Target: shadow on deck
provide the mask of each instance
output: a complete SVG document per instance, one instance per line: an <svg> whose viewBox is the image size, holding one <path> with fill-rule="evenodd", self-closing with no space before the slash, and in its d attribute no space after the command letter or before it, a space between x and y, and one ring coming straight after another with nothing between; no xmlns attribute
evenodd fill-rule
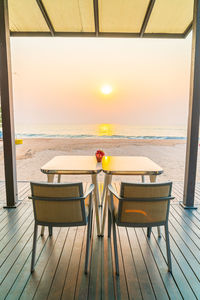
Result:
<svg viewBox="0 0 200 300"><path fill-rule="evenodd" d="M29 191L29 182L19 182L19 198L24 201L15 209L2 209L2 202L6 200L3 190L3 183L0 184L1 200L0 219L0 299L55 299L138 299L200 299L200 210L184 210L178 203L182 197L182 183L175 183L173 193L176 197L171 206L170 211L169 226L172 258L173 276L167 273L165 240L163 230L161 239L157 239L157 230L153 230L151 238L147 239L145 229L118 228L120 276L116 279L113 263L113 247L105 232L105 238L97 238L96 233L96 227L93 228L92 249L90 271L88 275L84 275L84 267L86 232L85 227L59 228L54 228L53 237L49 239L47 229L43 238L38 236L35 272L31 276L30 271L31 249L32 251L33 219L32 204L27 198ZM196 196L198 205L200 196L200 188L197 187Z"/></svg>

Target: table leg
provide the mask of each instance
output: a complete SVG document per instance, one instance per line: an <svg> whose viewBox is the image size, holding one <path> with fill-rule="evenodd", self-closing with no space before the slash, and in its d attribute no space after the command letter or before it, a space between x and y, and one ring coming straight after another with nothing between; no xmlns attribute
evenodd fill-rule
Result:
<svg viewBox="0 0 200 300"><path fill-rule="evenodd" d="M53 183L54 179L54 174L47 174L47 179L48 183ZM45 226L42 226L41 229L41 236L45 235L44 234Z"/></svg>
<svg viewBox="0 0 200 300"><path fill-rule="evenodd" d="M60 183L61 181L61 174L58 174L58 178L57 182Z"/></svg>
<svg viewBox="0 0 200 300"><path fill-rule="evenodd" d="M142 183L146 182L145 181L145 178L143 174L141 177L142 179Z"/></svg>
<svg viewBox="0 0 200 300"><path fill-rule="evenodd" d="M47 179L48 183L53 183L54 179L54 176L56 175L52 174L47 174Z"/></svg>
<svg viewBox="0 0 200 300"><path fill-rule="evenodd" d="M103 218L101 230L101 236L105 235L104 234L105 223L107 211L108 201L108 185L111 183L112 179L112 175L108 174L106 174L105 177L105 182L104 180L105 188L105 197L103 211Z"/></svg>
<svg viewBox="0 0 200 300"><path fill-rule="evenodd" d="M106 173L104 177L103 191L101 199L101 205L102 207L104 202L106 190Z"/></svg>
<svg viewBox="0 0 200 300"><path fill-rule="evenodd" d="M95 208L96 220L97 231L97 235L100 236L100 225L99 214L98 210L99 198L98 185L97 178L97 174L92 174L92 183L93 183L95 187L94 188L94 204Z"/></svg>
<svg viewBox="0 0 200 300"><path fill-rule="evenodd" d="M151 182L156 182L156 175L149 175L150 181Z"/></svg>
<svg viewBox="0 0 200 300"><path fill-rule="evenodd" d="M150 178L150 182L156 182L156 175L151 175L149 176ZM157 228L158 233L158 237L161 237L161 233L159 225Z"/></svg>

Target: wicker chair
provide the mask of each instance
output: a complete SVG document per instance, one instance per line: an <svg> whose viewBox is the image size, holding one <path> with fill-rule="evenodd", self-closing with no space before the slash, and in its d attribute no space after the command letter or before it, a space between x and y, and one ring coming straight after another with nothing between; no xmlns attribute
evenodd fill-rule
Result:
<svg viewBox="0 0 200 300"><path fill-rule="evenodd" d="M33 241L33 245L31 267L31 272L34 272L35 259L38 225L45 226L49 226L49 235L52 236L52 227L58 227L81 226L88 224L87 231L87 240L85 262L85 273L87 273L89 256L91 234L92 228L93 207L92 206L92 194L94 187L93 183L85 194L83 194L83 188L82 183L62 184L39 183L35 182L31 182L31 188L32 196L28 198L32 198L35 221Z"/></svg>
<svg viewBox="0 0 200 300"><path fill-rule="evenodd" d="M126 183L121 183L120 197L111 184L108 187L110 192L110 196L108 208L108 237L110 237L111 231L111 224L113 231L113 238L116 270L116 274L119 275L118 255L116 233L116 223L118 226L135 227L147 227L148 231L148 237L150 237L151 231L151 227L164 225L165 229L166 243L168 266L168 271L172 272L169 238L168 225L168 220L170 201L173 197L171 198L172 182L165 183L138 184Z"/></svg>

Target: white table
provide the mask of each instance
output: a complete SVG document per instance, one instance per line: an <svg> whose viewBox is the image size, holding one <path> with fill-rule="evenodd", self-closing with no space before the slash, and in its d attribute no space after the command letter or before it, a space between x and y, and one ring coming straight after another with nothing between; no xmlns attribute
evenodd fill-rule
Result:
<svg viewBox="0 0 200 300"><path fill-rule="evenodd" d="M149 175L151 183L156 181L156 176L163 173L163 169L158 165L148 158L141 156L104 156L102 162L102 168L105 173L105 177L104 184L102 199L102 205L104 201L103 219L101 231L101 235L104 235L104 231L108 200L107 198L108 190L107 186L111 183L113 175L142 175L142 180L144 183L144 175Z"/></svg>
<svg viewBox="0 0 200 300"><path fill-rule="evenodd" d="M102 171L101 163L97 163L96 158L95 156L56 156L48 162L43 166L41 167L41 171L46 174L47 174L48 182L52 182L54 181L54 177L57 173L58 177L58 181L60 182L60 176L65 174L66 175L91 175L92 179L92 183L93 183L95 187L94 192L95 195L94 200L95 211L96 217L97 231L97 235L100 236L100 225L98 209L99 199L98 185L97 178L97 174Z"/></svg>

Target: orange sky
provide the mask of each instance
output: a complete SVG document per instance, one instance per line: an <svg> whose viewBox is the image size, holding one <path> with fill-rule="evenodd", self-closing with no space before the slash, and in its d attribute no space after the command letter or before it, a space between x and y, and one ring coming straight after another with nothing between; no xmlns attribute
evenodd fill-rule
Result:
<svg viewBox="0 0 200 300"><path fill-rule="evenodd" d="M156 39L123 39L79 38L11 38L11 45L15 116L16 123L24 123L28 122L37 123L115 123L137 125L185 125L187 121L191 46L191 36L184 40ZM100 90L103 84L110 84L113 89L112 95L101 95Z"/></svg>

